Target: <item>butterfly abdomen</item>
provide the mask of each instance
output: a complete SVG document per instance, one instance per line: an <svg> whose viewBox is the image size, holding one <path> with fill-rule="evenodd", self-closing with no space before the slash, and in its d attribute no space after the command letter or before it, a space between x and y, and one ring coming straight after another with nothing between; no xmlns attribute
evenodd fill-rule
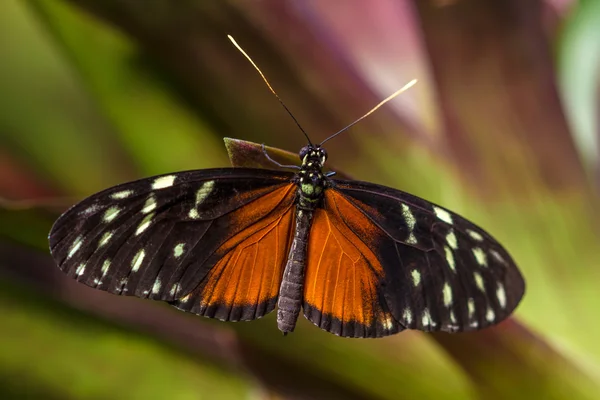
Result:
<svg viewBox="0 0 600 400"><path fill-rule="evenodd" d="M278 328L285 334L293 331L303 303L305 271L307 249L308 237L313 216L313 211L298 208L296 212L296 226L293 240L291 245L280 288L278 304L277 319Z"/></svg>

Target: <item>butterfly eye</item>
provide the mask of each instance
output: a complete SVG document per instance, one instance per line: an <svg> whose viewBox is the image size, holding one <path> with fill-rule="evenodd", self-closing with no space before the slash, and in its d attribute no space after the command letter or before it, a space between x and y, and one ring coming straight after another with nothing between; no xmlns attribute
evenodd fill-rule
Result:
<svg viewBox="0 0 600 400"><path fill-rule="evenodd" d="M304 146L300 151L299 153L299 157L302 162L304 159L308 154L311 150L311 147L309 146Z"/></svg>
<svg viewBox="0 0 600 400"><path fill-rule="evenodd" d="M320 153L320 157L322 161L324 164L328 157L326 150L322 148L319 149Z"/></svg>

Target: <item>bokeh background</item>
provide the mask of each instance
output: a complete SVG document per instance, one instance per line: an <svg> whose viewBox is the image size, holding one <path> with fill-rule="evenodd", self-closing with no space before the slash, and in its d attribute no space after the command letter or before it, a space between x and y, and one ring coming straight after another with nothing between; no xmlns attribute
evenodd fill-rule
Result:
<svg viewBox="0 0 600 400"><path fill-rule="evenodd" d="M87 399L480 399L597 399L600 395L600 264L598 194L599 175L598 108L600 49L600 1L538 0L335 0L2 0L0 15L0 398ZM315 142L347 125L414 77L420 83L327 145L332 165L351 176L399 188L451 208L488 229L511 252L527 279L527 294L512 320L478 333L453 335L410 332L379 340L340 339L301 321L296 332L284 339L276 329L274 315L249 323L223 323L185 314L160 303L105 294L67 279L54 265L47 250L47 234L55 218L71 204L110 185L159 173L230 165L222 137L248 140L296 152L306 141L242 55L225 38L231 33L255 60Z"/></svg>

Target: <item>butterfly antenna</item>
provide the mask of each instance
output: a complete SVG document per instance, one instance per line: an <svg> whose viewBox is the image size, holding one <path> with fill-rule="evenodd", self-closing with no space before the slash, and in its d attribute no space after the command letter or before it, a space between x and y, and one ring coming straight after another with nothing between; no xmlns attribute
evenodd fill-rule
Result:
<svg viewBox="0 0 600 400"><path fill-rule="evenodd" d="M309 137L297 120L272 87L265 76L259 68L246 52L243 50L231 35L226 35L233 44L249 61L252 65L258 72L266 84L269 89L277 99L291 117L307 139L310 145L313 145Z"/></svg>
<svg viewBox="0 0 600 400"><path fill-rule="evenodd" d="M344 128L322 141L319 145L320 146L326 142L347 130L371 114L383 105L411 87L417 83L417 79L413 79L408 83L388 97L382 101L369 111L361 117L356 120Z"/></svg>

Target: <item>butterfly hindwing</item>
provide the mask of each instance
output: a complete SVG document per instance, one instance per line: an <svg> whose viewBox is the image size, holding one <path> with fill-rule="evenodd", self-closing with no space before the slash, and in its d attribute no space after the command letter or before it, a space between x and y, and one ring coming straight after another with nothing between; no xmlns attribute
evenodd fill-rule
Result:
<svg viewBox="0 0 600 400"><path fill-rule="evenodd" d="M321 328L337 335L347 337L381 337L396 333L404 329L391 315L381 289L380 282L386 277L382 264L376 252L379 230L364 214L336 191L331 189L326 191L323 201L323 208L316 210L309 238L308 255L305 275L304 300L304 313L306 318Z"/></svg>
<svg viewBox="0 0 600 400"><path fill-rule="evenodd" d="M360 246L367 246L381 266L373 268L374 262L369 263L372 269L371 281L377 278L377 299L382 299L380 307L384 314L387 308L394 318L394 324L387 323L396 330L406 328L433 331L439 330L451 332L480 329L500 322L512 312L524 294L524 281L511 257L495 239L473 223L443 208L412 195L393 189L365 182L333 180L334 186L327 191L336 194L325 197L335 200L338 216L356 237L345 237Z"/></svg>
<svg viewBox="0 0 600 400"><path fill-rule="evenodd" d="M168 301L182 309L222 319L253 319L272 311L287 254L285 248L292 237L294 186L291 182L292 174L268 170L239 168L191 171L154 177L120 185L91 196L70 209L57 220L49 236L51 252L62 271L86 285L113 293ZM235 290L224 284L224 279L242 279ZM252 250L261 257L254 262L249 259Z"/></svg>

